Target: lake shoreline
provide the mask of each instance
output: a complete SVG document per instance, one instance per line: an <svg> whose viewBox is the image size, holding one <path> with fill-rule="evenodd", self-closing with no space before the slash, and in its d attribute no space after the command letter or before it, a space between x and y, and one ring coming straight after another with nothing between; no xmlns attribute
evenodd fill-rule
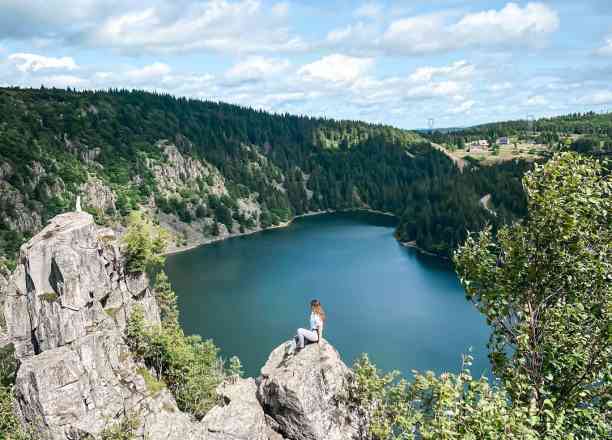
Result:
<svg viewBox="0 0 612 440"><path fill-rule="evenodd" d="M450 258L445 256L430 252L421 248L417 245L415 240L409 241L400 241L398 240L401 245L407 248L411 248L416 250L425 255L438 258L443 260L446 261L450 261Z"/></svg>
<svg viewBox="0 0 612 440"><path fill-rule="evenodd" d="M366 208L354 208L350 209L313 211L297 215L289 220L278 224L263 228L259 227L255 229L243 232L231 233L218 237L214 237L204 240L190 243L185 246L175 248L165 251L162 255L167 256L189 251L200 247L237 237L248 236L253 234L271 230L289 227L295 220L306 217L337 213L356 212L365 212L398 218L398 216L390 212ZM451 258L428 251L418 246L415 240L409 241L401 241L394 234L394 237L399 244L404 247L413 249L424 255L431 257L438 258L444 261L450 261Z"/></svg>
<svg viewBox="0 0 612 440"><path fill-rule="evenodd" d="M201 246L205 246L211 244L229 239L253 234L270 230L285 228L291 225L296 219L313 216L346 212L366 212L393 217L398 218L395 214L388 212L365 208L356 208L354 209L331 210L312 211L294 216L292 219L278 224L263 228L259 227L255 229L243 232L231 233L218 237L214 237L204 240L190 243L185 246L170 249L164 252L162 255L167 256L184 252L195 249ZM416 249L424 253L427 251L422 250L415 246L413 247ZM398 240L400 244L404 245L403 243Z"/></svg>

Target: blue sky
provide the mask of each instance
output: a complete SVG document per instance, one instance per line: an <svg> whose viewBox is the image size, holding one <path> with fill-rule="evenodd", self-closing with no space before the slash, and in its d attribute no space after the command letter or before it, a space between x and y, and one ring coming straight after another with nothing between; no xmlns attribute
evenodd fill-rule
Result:
<svg viewBox="0 0 612 440"><path fill-rule="evenodd" d="M428 1L178 0L0 0L0 85L73 87L79 89L118 87L146 89L199 98L225 101L272 111L382 122L405 128L423 128L432 117L436 126L461 126L496 120L543 116L590 110L612 110L612 0L530 2L439 0Z"/></svg>

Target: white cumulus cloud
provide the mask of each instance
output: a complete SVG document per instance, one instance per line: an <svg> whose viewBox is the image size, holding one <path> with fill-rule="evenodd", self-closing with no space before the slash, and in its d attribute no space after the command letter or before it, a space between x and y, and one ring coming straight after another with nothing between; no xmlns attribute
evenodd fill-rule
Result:
<svg viewBox="0 0 612 440"><path fill-rule="evenodd" d="M53 75L51 76L46 76L36 79L39 83L48 87L64 88L71 87L84 88L89 87L90 83L87 79L78 77L73 75Z"/></svg>
<svg viewBox="0 0 612 440"><path fill-rule="evenodd" d="M532 38L537 38L555 31L559 28L559 18L557 13L548 6L542 3L528 3L523 9L515 3L508 3L504 8L498 11L494 10L485 11L466 15L457 23L451 27L451 32L463 39L465 43L470 42L478 43L486 41L490 43L495 42L502 43L508 40L528 42Z"/></svg>
<svg viewBox="0 0 612 440"><path fill-rule="evenodd" d="M307 80L320 80L334 82L351 82L356 80L366 73L374 64L374 60L370 58L353 57L340 54L332 54L304 66L299 69L298 74Z"/></svg>
<svg viewBox="0 0 612 440"><path fill-rule="evenodd" d="M544 106L548 104L548 101L544 96L540 95L534 95L530 97L526 100L526 104L529 106Z"/></svg>
<svg viewBox="0 0 612 440"><path fill-rule="evenodd" d="M467 100L469 101L465 101L457 106L450 109L449 113L453 114L457 114L466 113L470 112L474 105L475 105L475 101L473 100Z"/></svg>
<svg viewBox="0 0 612 440"><path fill-rule="evenodd" d="M557 12L543 3L529 3L523 7L513 3L509 3L499 10L490 10L466 14L458 19L452 20L449 13L436 13L399 19L391 22L378 43L381 48L396 53L412 54L452 50L473 46L537 45L542 43L545 37L558 29L560 21Z"/></svg>
<svg viewBox="0 0 612 440"><path fill-rule="evenodd" d="M579 99L578 98L578 102L589 105L599 105L612 104L612 90L601 90L589 94Z"/></svg>
<svg viewBox="0 0 612 440"><path fill-rule="evenodd" d="M608 56L612 56L612 36L610 36L606 38L606 39L603 46L602 46L596 50L596 53L601 55Z"/></svg>
<svg viewBox="0 0 612 440"><path fill-rule="evenodd" d="M512 89L512 83L508 81L504 81L506 82L499 82L491 84L487 87L488 90L492 92L500 92Z"/></svg>
<svg viewBox="0 0 612 440"><path fill-rule="evenodd" d="M128 77L133 80L148 80L162 77L170 73L172 69L169 65L159 62L155 62L155 63L138 68L129 70L124 74Z"/></svg>
<svg viewBox="0 0 612 440"><path fill-rule="evenodd" d="M57 58L28 53L16 53L11 55L7 58L22 72L34 72L46 69L56 69L73 70L79 68L72 57L65 57Z"/></svg>
<svg viewBox="0 0 612 440"><path fill-rule="evenodd" d="M421 67L416 69L409 77L410 80L417 82L431 81L435 77L442 76L457 79L466 79L472 76L476 68L465 60L461 60L453 63L447 66L437 67Z"/></svg>
<svg viewBox="0 0 612 440"><path fill-rule="evenodd" d="M178 52L201 50L226 52L283 51L303 50L305 45L301 38L291 35L284 21L288 11L288 4L279 2L268 9L264 8L260 0L242 0L238 1L210 0L203 2L176 2L176 4L164 4L163 7L152 6L142 10L132 10L107 18L89 38L89 44L119 48L125 51Z"/></svg>
<svg viewBox="0 0 612 440"><path fill-rule="evenodd" d="M282 59L267 58L262 56L252 56L236 64L229 69L226 74L229 79L251 80L260 79L281 73L289 67L290 63L288 60Z"/></svg>

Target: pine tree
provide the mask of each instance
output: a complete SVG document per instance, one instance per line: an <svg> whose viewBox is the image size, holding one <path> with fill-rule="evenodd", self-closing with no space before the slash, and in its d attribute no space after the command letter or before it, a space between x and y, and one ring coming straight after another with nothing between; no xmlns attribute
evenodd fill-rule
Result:
<svg viewBox="0 0 612 440"><path fill-rule="evenodd" d="M164 271L162 271L157 274L155 281L155 295L160 311L160 317L163 325L168 326L178 326L178 315L179 315L176 295L172 288L168 278Z"/></svg>

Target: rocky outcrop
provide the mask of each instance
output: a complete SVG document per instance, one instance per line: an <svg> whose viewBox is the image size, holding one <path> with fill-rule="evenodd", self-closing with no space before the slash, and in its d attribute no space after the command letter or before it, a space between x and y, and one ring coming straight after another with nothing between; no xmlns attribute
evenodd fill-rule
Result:
<svg viewBox="0 0 612 440"><path fill-rule="evenodd" d="M156 143L156 146L160 149L164 159L160 161L148 158L146 163L155 178L158 189L163 193L174 193L186 188L192 189L193 185L198 185L199 182L206 178L209 192L210 194L221 195L226 195L227 193L224 180L219 171L214 167L206 162L181 153L175 144L165 140Z"/></svg>
<svg viewBox="0 0 612 440"><path fill-rule="evenodd" d="M0 179L0 222L6 225L12 230L22 233L38 230L42 227L42 220L40 214L29 206L26 201L22 192L17 189L8 182L4 180Z"/></svg>
<svg viewBox="0 0 612 440"><path fill-rule="evenodd" d="M85 206L101 211L101 212L116 211L116 205L117 197L110 187L99 179L91 176L84 184L82 184L80 189L83 196Z"/></svg>
<svg viewBox="0 0 612 440"><path fill-rule="evenodd" d="M231 379L217 387L219 402L200 422L180 411L168 389L150 390L143 376L143 365L136 364L124 339L124 330L131 312L138 304L144 311L146 320L152 325L159 324L159 310L145 274L133 276L124 271L124 262L113 230L95 225L92 216L83 212L72 212L55 217L42 231L21 247L17 269L12 274L0 267L0 345L13 344L19 364L15 386L20 415L36 432L37 437L46 440L68 440L99 437L106 428L127 416L136 421L138 439L267 440L356 439L357 421L346 402L346 393L352 374L333 347L325 341L309 346L298 354L289 354L285 343L272 352L258 379Z"/></svg>
<svg viewBox="0 0 612 440"><path fill-rule="evenodd" d="M81 212L58 215L37 235L21 248L18 267L9 279L2 282L4 293L4 313L8 337L21 364L16 378L16 392L21 412L26 422L32 425L40 438L58 440L82 438L86 435L97 436L107 426L127 414L132 414L140 421L138 432L152 439L165 437L172 432L183 438L203 438L204 428L177 410L175 401L167 391L152 396L123 339L123 331L128 316L136 305L141 306L149 323L159 323L159 312L145 275L131 276L123 271L122 257L112 231L95 225L91 215Z"/></svg>
<svg viewBox="0 0 612 440"><path fill-rule="evenodd" d="M217 392L223 403L211 409L203 420L208 432L208 438L212 440L231 440L235 439L268 440L272 431L268 426L264 412L256 397L257 386L253 378L239 380L232 384L223 384L218 387Z"/></svg>
<svg viewBox="0 0 612 440"><path fill-rule="evenodd" d="M259 399L266 413L278 424L277 429L283 436L293 440L343 440L356 438L359 432L358 421L347 402L349 383L352 379L352 373L341 360L337 351L326 341L322 340L319 344L310 344L297 354L290 354L290 343L283 344L275 349L262 369L258 392Z"/></svg>

